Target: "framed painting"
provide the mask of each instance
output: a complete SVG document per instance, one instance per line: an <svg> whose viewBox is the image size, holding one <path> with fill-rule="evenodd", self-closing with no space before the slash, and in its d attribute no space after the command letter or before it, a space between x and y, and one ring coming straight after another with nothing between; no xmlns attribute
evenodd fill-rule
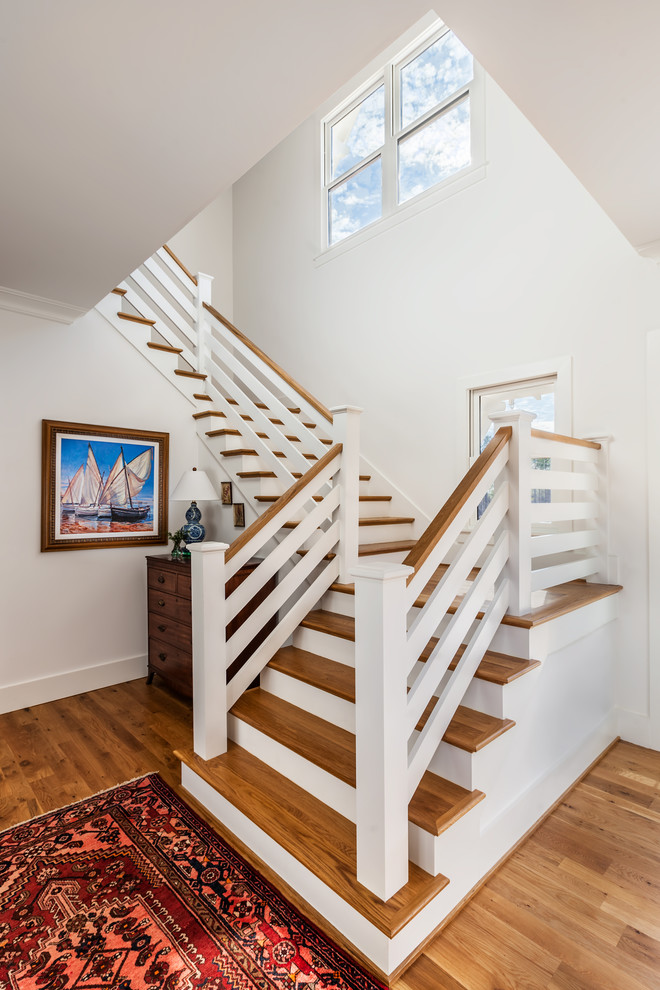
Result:
<svg viewBox="0 0 660 990"><path fill-rule="evenodd" d="M89 549L167 544L168 474L169 434L157 432L42 420L42 551Z"/></svg>
<svg viewBox="0 0 660 990"><path fill-rule="evenodd" d="M221 482L221 503L224 505L232 505L233 503L232 482L227 481L225 482Z"/></svg>

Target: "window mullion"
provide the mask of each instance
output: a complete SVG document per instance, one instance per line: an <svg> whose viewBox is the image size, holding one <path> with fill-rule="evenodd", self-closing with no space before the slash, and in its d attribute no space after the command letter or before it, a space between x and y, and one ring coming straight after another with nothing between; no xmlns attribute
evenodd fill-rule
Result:
<svg viewBox="0 0 660 990"><path fill-rule="evenodd" d="M396 128L395 117L397 101L395 91L393 66L389 65L385 73L385 97L386 123L382 162L383 200L383 217L388 216L395 211L397 204L397 149L394 134Z"/></svg>

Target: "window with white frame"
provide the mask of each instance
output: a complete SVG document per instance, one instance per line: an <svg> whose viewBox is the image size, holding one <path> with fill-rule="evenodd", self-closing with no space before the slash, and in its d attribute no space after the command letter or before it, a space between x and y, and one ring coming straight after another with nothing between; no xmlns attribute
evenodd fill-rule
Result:
<svg viewBox="0 0 660 990"><path fill-rule="evenodd" d="M387 64L378 76L328 117L323 124L324 225L326 229L326 246L330 247L378 220L390 216L419 196L471 166L474 160L474 130L471 98L475 72L472 56L447 26L437 27L398 58Z"/></svg>

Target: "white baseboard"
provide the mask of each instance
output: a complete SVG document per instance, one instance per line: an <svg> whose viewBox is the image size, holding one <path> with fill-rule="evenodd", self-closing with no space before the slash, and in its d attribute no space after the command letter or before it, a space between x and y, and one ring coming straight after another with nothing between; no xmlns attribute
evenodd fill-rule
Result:
<svg viewBox="0 0 660 990"><path fill-rule="evenodd" d="M660 750L660 726L658 719L654 720L648 715L618 708L618 733L622 740L636 744L643 747Z"/></svg>
<svg viewBox="0 0 660 990"><path fill-rule="evenodd" d="M38 705L146 676L147 670L147 655L118 660L73 671L69 671L15 684L0 687L0 714Z"/></svg>

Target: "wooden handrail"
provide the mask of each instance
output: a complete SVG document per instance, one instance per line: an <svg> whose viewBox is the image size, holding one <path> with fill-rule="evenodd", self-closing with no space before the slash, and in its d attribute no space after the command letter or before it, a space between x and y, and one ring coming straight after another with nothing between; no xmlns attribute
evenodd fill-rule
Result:
<svg viewBox="0 0 660 990"><path fill-rule="evenodd" d="M198 283L198 280L186 267L181 261L172 251L167 244L163 244L163 249L197 287Z"/></svg>
<svg viewBox="0 0 660 990"><path fill-rule="evenodd" d="M342 444L336 444L300 478L285 492L236 539L231 544L226 553L225 560L229 561L241 549L292 500L342 451Z"/></svg>
<svg viewBox="0 0 660 990"><path fill-rule="evenodd" d="M532 437L554 441L579 446L600 450L602 445L595 441L586 440L535 429L531 429L531 433Z"/></svg>
<svg viewBox="0 0 660 990"><path fill-rule="evenodd" d="M299 384L286 372L236 327L211 305L205 302L204 307L209 312L242 342L246 346L284 380L322 416L332 424L333 417L330 411L306 389Z"/></svg>
<svg viewBox="0 0 660 990"><path fill-rule="evenodd" d="M404 560L402 564L412 567L417 571L425 561L463 507L474 490L486 475L496 457L512 437L512 429L509 425L498 429L493 438L468 471L462 480ZM414 573L408 577L408 585L414 577Z"/></svg>

